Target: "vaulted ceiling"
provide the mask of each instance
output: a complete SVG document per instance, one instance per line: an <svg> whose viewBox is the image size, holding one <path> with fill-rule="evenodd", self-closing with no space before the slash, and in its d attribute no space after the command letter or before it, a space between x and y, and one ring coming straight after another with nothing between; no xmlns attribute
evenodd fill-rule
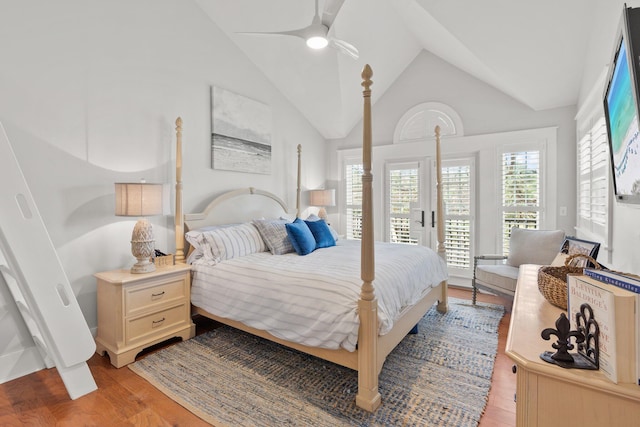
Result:
<svg viewBox="0 0 640 427"><path fill-rule="evenodd" d="M359 51L359 58L355 60L335 49L311 50L301 38L281 35L248 35L241 32L277 32L307 27L314 17L314 0L196 0L202 9L310 122L327 139L344 137L361 118L361 98L353 93L360 90L360 71L367 62L374 67L374 102L387 90L423 49L430 52L532 108L540 110L577 104L590 27L594 18L594 0L540 0L536 1L504 0L463 1L427 0L319 0L319 9L339 7L329 34L353 44Z"/></svg>

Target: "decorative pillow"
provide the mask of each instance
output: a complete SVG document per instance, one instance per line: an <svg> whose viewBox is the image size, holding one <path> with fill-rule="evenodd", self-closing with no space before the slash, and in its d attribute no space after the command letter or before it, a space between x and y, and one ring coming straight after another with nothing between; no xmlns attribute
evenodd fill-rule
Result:
<svg viewBox="0 0 640 427"><path fill-rule="evenodd" d="M292 223L285 224L286 230L290 240L295 250L298 255L306 255L314 251L316 247L316 241L306 222L298 218Z"/></svg>
<svg viewBox="0 0 640 427"><path fill-rule="evenodd" d="M316 242L316 248L324 248L334 246L336 245L336 241L331 232L330 228L323 219L318 219L320 220L312 221L306 220L305 223L309 228Z"/></svg>
<svg viewBox="0 0 640 427"><path fill-rule="evenodd" d="M331 225L327 223L327 227L328 226L332 236L334 240L334 243L338 241L339 237L339 236L337 232ZM305 221L311 222L320 220L321 218L319 217L315 214L310 214L306 219Z"/></svg>
<svg viewBox="0 0 640 427"><path fill-rule="evenodd" d="M253 222L270 251L273 255L279 255L288 253L294 251L294 247L289 240L285 224L292 222L286 219L272 219L270 220L254 220Z"/></svg>
<svg viewBox="0 0 640 427"><path fill-rule="evenodd" d="M256 227L250 223L241 224L224 227L219 227L202 231L200 236L196 237L197 244L202 253L202 257L208 261L216 263L225 260L260 252L266 251L266 246Z"/></svg>
<svg viewBox="0 0 640 427"><path fill-rule="evenodd" d="M511 231L509 251L507 262L510 266L518 267L522 264L528 264L549 265L554 259L560 250L561 245L564 241L565 235L563 230L537 230L514 227Z"/></svg>
<svg viewBox="0 0 640 427"><path fill-rule="evenodd" d="M190 246L186 262L191 265L195 261L204 257L203 249L205 244L205 240L203 234L206 232L217 229L230 227L240 225L238 224L225 224L221 225L217 225L204 227L195 230L191 230L185 234L185 238L190 245Z"/></svg>

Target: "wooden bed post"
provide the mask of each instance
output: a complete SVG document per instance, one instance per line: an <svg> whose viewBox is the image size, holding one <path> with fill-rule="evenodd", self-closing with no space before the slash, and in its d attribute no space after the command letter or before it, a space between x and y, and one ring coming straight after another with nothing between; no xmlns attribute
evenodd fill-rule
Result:
<svg viewBox="0 0 640 427"><path fill-rule="evenodd" d="M185 263L184 244L184 219L182 201L182 120L179 116L176 120L176 184L175 188L176 192L175 197L175 240L176 244L175 263Z"/></svg>
<svg viewBox="0 0 640 427"><path fill-rule="evenodd" d="M372 155L371 118L371 89L370 91L372 72L371 67L367 64L362 71L364 107L363 120L363 145L362 208L361 275L363 281L359 303L360 330L358 341L358 392L356 396L356 406L371 412L375 411L381 403L381 397L378 390L378 362L377 345L378 329L377 300L374 293L373 280L375 279L372 189L371 159Z"/></svg>
<svg viewBox="0 0 640 427"><path fill-rule="evenodd" d="M443 196L442 191L442 170L441 151L440 128L437 124L435 128L436 152L436 179L437 201L437 253L446 263L445 231L444 218ZM438 312L446 312L448 309L448 299L447 286L442 286L442 294L437 307Z"/></svg>
<svg viewBox="0 0 640 427"><path fill-rule="evenodd" d="M301 210L300 212L301 206L301 150L301 144L297 144L297 179L296 202L296 218L300 218Z"/></svg>

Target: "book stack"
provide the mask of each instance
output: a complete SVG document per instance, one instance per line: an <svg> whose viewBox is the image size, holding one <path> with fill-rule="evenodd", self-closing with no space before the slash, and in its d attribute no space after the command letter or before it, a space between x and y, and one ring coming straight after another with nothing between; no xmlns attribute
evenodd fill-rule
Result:
<svg viewBox="0 0 640 427"><path fill-rule="evenodd" d="M596 270L587 268L584 275L571 275L567 276L568 290L568 313L572 330L577 329L576 316L582 304L587 303L592 308L594 317L600 327L599 349L600 353L599 357L600 369L608 379L615 383L635 383L640 385L639 380L640 368L638 359L640 355L638 349L640 329L636 313L640 304L640 294L619 285L623 283L632 284L625 280L624 276L617 279L617 283L612 283L614 278L609 271ZM640 282L637 282L638 290L640 291Z"/></svg>

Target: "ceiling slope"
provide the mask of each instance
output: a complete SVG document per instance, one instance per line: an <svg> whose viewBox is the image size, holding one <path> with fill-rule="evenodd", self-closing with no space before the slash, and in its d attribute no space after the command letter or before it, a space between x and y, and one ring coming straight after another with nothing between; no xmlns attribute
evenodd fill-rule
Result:
<svg viewBox="0 0 640 427"><path fill-rule="evenodd" d="M357 61L331 48L313 52L299 37L239 34L243 32L275 32L307 27L314 14L314 0L196 0L202 9L326 139L345 137L361 118L360 73L365 64L370 64L374 70L372 102L380 98L423 48L536 110L575 105L577 101L589 32L592 23L595 0L540 0L533 2L506 0L485 0L481 2L430 0L345 0L335 17L331 30L334 36L355 45L361 54ZM324 9L326 0L319 0L320 11ZM327 0L330 6L341 3L334 0Z"/></svg>

